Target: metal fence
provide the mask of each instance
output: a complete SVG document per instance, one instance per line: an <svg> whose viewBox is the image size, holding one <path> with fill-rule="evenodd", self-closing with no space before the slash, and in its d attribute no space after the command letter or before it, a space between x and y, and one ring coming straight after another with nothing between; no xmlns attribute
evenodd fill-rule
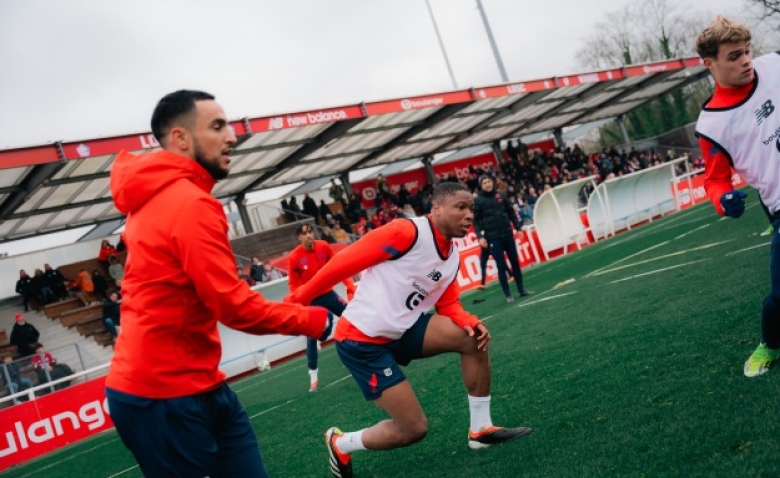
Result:
<svg viewBox="0 0 780 478"><path fill-rule="evenodd" d="M36 356L41 360L34 359L36 355L18 358L9 362L6 358L0 366L0 382L2 382L2 394L0 398L0 407L6 406L11 403L15 404L48 394L67 387L72 384L77 382L91 379L106 373L102 367L108 366L77 343L67 345L43 351ZM47 354L55 360L52 364L47 363Z"/></svg>

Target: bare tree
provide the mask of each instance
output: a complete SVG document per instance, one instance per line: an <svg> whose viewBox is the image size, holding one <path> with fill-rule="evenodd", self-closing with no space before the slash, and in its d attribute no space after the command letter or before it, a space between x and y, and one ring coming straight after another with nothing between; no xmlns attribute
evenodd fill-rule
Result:
<svg viewBox="0 0 780 478"><path fill-rule="evenodd" d="M750 3L756 4L762 7L764 11L763 17L769 17L775 15L780 17L780 0L746 0Z"/></svg>

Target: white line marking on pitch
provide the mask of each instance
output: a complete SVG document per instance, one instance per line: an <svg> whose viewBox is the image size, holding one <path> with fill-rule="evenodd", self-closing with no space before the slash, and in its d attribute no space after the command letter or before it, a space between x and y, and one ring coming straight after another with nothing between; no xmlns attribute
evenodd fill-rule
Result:
<svg viewBox="0 0 780 478"><path fill-rule="evenodd" d="M111 475L108 477L106 478L114 478L118 476L122 475L139 467L137 466L139 465L135 465L122 471L118 473Z"/></svg>
<svg viewBox="0 0 780 478"><path fill-rule="evenodd" d="M754 249L767 246L767 245L771 245L771 241L769 242L768 242L749 247L735 251L726 254L725 256L729 256Z"/></svg>
<svg viewBox="0 0 780 478"><path fill-rule="evenodd" d="M645 253L667 244L671 241L668 240L663 242L662 242L620 259L608 265L606 265L586 275L587 278L598 273L604 269L615 265L621 262L637 256Z"/></svg>
<svg viewBox="0 0 780 478"><path fill-rule="evenodd" d="M601 275L634 266L652 262L659 260L684 254L694 251L707 249L732 241L722 241L717 243L708 244L681 251L680 251L634 263L625 265L610 269L600 271L596 273L591 274L595 276Z"/></svg>
<svg viewBox="0 0 780 478"><path fill-rule="evenodd" d="M277 405L265 410L259 412L253 415L249 416L250 420L257 417L265 414L282 407L298 401L306 395L302 395L292 399L290 399L283 403ZM346 379L351 377L351 374L336 380L330 384L322 388L327 388Z"/></svg>
<svg viewBox="0 0 780 478"><path fill-rule="evenodd" d="M616 280L609 282L609 284L614 284L620 282L634 279L649 275L658 273L677 268L701 262L707 261L710 259L703 259L680 264L648 272L639 274Z"/></svg>
<svg viewBox="0 0 780 478"><path fill-rule="evenodd" d="M699 231L710 226L710 224L705 224L703 225L698 227L694 229L680 235L674 238L674 240L680 239L694 233Z"/></svg>
<svg viewBox="0 0 780 478"><path fill-rule="evenodd" d="M549 296L550 297L538 298L517 304L518 303L514 303L508 308L519 308L550 300L551 300L577 293L577 291L573 291L565 293ZM501 312L493 314L481 318L479 319L483 322L502 315L506 312ZM541 293L539 295L549 292L549 290Z"/></svg>

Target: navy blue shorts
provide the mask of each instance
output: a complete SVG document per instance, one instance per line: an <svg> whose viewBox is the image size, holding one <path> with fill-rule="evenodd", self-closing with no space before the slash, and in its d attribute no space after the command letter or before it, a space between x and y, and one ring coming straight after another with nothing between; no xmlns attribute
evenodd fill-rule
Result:
<svg viewBox="0 0 780 478"><path fill-rule="evenodd" d="M383 391L406 380L406 378L399 365L407 366L413 359L423 358L423 344L426 330L432 314L425 313L421 315L412 327L399 339L389 343L380 345L371 343L348 340L336 343L336 349L340 358L346 367L351 373L367 400L375 400L381 396Z"/></svg>
<svg viewBox="0 0 780 478"><path fill-rule="evenodd" d="M231 389L224 383L216 389L201 394L169 399L151 399L130 395L107 388L106 393L111 418L124 444L132 453L146 478L218 478L239 477L268 478L261 458L257 441L245 410Z"/></svg>

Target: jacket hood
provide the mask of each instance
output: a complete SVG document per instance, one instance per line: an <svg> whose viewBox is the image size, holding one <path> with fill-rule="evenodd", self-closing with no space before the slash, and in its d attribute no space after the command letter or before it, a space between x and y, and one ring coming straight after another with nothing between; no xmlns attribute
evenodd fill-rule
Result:
<svg viewBox="0 0 780 478"><path fill-rule="evenodd" d="M168 151L163 150L140 155L136 155L123 151L119 153L113 165L110 175L110 187L113 199L117 209L123 214L127 215L143 206L147 200L172 183L182 179L189 180L205 191L210 192L216 182L207 171L194 160Z"/></svg>

